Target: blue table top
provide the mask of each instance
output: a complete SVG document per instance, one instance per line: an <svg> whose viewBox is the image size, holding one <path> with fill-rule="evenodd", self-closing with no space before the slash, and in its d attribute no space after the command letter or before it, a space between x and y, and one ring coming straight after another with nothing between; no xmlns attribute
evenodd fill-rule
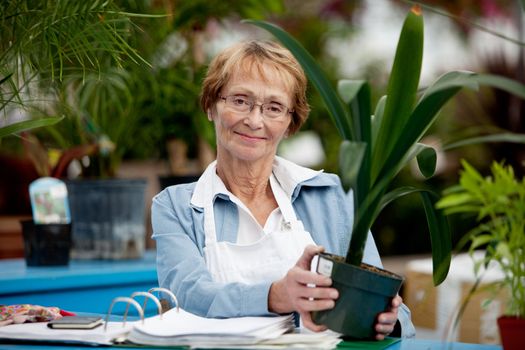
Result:
<svg viewBox="0 0 525 350"><path fill-rule="evenodd" d="M142 281L156 281L155 251L147 251L142 259L128 260L72 260L68 266L46 267L27 267L23 259L12 259L0 260L0 295L45 291L62 290L70 288L78 288L95 286L99 287L119 284L134 283Z"/></svg>
<svg viewBox="0 0 525 350"><path fill-rule="evenodd" d="M386 349L391 350L422 350L420 349L430 350L502 350L501 346L497 345L478 344L474 344L455 342L443 342L434 340L418 339L402 339L400 342L393 344ZM76 346L66 345L62 346L40 345L18 344L2 344L1 348L4 350L20 350L24 349L31 350L39 350L43 349L58 350L68 350L94 348L91 346ZM337 347L337 349L346 349L344 343ZM142 347L141 345L140 349L160 349L153 347Z"/></svg>

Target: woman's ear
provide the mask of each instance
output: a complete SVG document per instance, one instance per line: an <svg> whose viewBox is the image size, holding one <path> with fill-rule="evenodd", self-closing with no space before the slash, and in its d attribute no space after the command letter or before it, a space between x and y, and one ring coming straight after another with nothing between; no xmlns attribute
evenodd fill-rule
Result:
<svg viewBox="0 0 525 350"><path fill-rule="evenodd" d="M211 110L209 108L207 111L207 117L209 121L213 121L212 114Z"/></svg>

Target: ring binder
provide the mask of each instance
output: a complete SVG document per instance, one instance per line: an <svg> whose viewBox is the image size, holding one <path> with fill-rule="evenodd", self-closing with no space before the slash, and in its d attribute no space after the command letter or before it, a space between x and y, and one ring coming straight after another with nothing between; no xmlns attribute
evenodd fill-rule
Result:
<svg viewBox="0 0 525 350"><path fill-rule="evenodd" d="M117 297L113 299L106 314L104 327L85 330L58 330L48 328L46 323L17 324L0 327L0 340L5 339L22 342L33 341L63 342L70 344L86 344L100 346L130 345L147 346L182 346L192 348L238 348L284 346L292 344L300 344L302 348L332 349L340 340L337 335L293 334L288 333L294 330L293 315L287 315L267 317L248 316L232 318L208 318L199 316L186 311L179 306L177 298L171 291L163 288L152 288L147 292L133 292L130 297ZM153 299L160 314L146 318L143 307L134 299L138 296L145 296L144 309L148 299ZM122 302L128 304L122 321L108 321L115 305ZM166 294L176 303L176 307L164 312L159 299L153 293ZM140 316L140 321L128 320L129 307L131 303L136 308Z"/></svg>
<svg viewBox="0 0 525 350"><path fill-rule="evenodd" d="M173 293L169 290L165 288L159 287L155 287L148 290L148 293L152 293L156 291L160 293L161 292L169 295L176 305L176 311L178 314L179 310L179 303L174 293ZM144 310L146 305L146 300L143 307ZM165 299L161 299L161 301L162 303L162 300L166 300ZM167 311L167 309L163 311Z"/></svg>
<svg viewBox="0 0 525 350"><path fill-rule="evenodd" d="M163 310L160 301L154 295L149 292L145 292L139 291L131 294L130 298L134 299L137 296L143 296L145 297L142 309L144 313L146 309L146 305L148 298L153 300L158 308L158 313L161 320L162 318ZM127 312L129 308L129 304L127 304L125 313L128 313Z"/></svg>
<svg viewBox="0 0 525 350"><path fill-rule="evenodd" d="M147 302L148 299L152 299L156 305L158 310L159 318L161 319L164 312L161 303L158 298L151 293L156 291L156 292L168 294L175 303L176 305L176 312L179 313L179 305L178 301L176 297L170 290L163 288L155 287L150 289L146 292L139 291L132 293L130 297L117 297L113 299L107 312L105 320L104 331L107 331L107 326L110 315L114 305L118 302L125 302L127 303L123 318L123 327L125 327L126 322L130 304L132 304L137 310L141 320L144 324L144 312L146 308ZM142 308L134 298L137 296L145 296L144 302Z"/></svg>
<svg viewBox="0 0 525 350"><path fill-rule="evenodd" d="M114 305L118 302L127 302L127 307L124 314L123 319L123 327L124 329L126 323L128 310L129 308L129 304L132 304L137 310L140 316L140 318L142 322L143 325L144 321L144 313L138 302L133 299L129 297L117 297L112 300L112 301L106 315L104 327L104 331L107 331L107 327L110 315Z"/></svg>

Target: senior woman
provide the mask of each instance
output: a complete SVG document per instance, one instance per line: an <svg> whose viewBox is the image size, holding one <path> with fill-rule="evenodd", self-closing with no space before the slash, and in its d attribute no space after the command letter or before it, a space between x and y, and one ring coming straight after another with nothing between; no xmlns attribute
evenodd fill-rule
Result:
<svg viewBox="0 0 525 350"><path fill-rule="evenodd" d="M217 158L208 167L197 182L169 187L154 197L152 208L153 237L156 241L159 285L175 292L182 307L189 312L208 317L230 317L279 314L297 312L304 326L317 332L326 329L312 321L310 311L331 309L338 297L337 289L331 288L331 278L310 272L310 263L314 255L324 250L343 256L348 245L353 220L350 196L345 195L338 176L305 168L277 156L276 151L281 140L295 133L305 121L309 112L306 96L307 79L301 67L289 51L272 42L248 41L227 48L212 60L202 87L201 104L210 122L214 122L217 144ZM415 335L409 312L398 295L392 302L390 309L379 315L375 327L378 340L393 332L398 320L404 337ZM373 239L370 234L363 261L378 266L382 265Z"/></svg>

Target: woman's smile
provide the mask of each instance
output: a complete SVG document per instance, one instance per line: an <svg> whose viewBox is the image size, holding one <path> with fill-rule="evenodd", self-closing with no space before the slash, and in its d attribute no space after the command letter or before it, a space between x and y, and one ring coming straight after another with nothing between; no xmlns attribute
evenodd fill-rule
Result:
<svg viewBox="0 0 525 350"><path fill-rule="evenodd" d="M266 137L251 135L244 133L236 131L234 131L234 134L240 135L241 139L245 140L249 142L255 142L268 139Z"/></svg>

